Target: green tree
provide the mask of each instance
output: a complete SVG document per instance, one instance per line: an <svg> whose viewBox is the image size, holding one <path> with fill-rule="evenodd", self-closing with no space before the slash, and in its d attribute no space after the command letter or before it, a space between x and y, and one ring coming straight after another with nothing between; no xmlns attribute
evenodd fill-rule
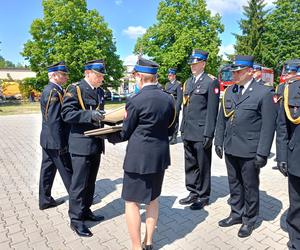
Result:
<svg viewBox="0 0 300 250"><path fill-rule="evenodd" d="M275 68L277 75L280 71L282 65L286 60L296 58L300 58L300 14L300 0L291 0L287 1L283 0L278 0L274 2L275 7L271 13L267 16L266 23L266 30L263 37L264 50L263 57L264 62L270 67Z"/></svg>
<svg viewBox="0 0 300 250"><path fill-rule="evenodd" d="M247 6L243 6L243 10L244 10L243 14L245 18L240 20L239 24L242 34L234 34L236 38L236 43L234 46L236 54L251 55L255 56L257 62L263 63L263 58L262 37L265 30L265 22L266 16L269 10L265 10L266 4L264 0L249 0Z"/></svg>
<svg viewBox="0 0 300 250"><path fill-rule="evenodd" d="M112 33L104 19L96 10L88 10L86 0L42 0L44 17L40 19L35 19L31 25L30 32L33 38L26 42L22 54L29 61L31 70L37 72L37 83L41 86L45 85L48 81L46 67L54 63L63 60L66 62L70 71L70 82L78 81L83 75L83 66L86 61L104 57L108 74L105 78L105 85L117 86L123 73L123 66L121 61L116 53L116 48Z"/></svg>
<svg viewBox="0 0 300 250"><path fill-rule="evenodd" d="M5 58L0 55L0 68L15 68L14 62L13 64L11 61L5 60Z"/></svg>
<svg viewBox="0 0 300 250"><path fill-rule="evenodd" d="M168 67L177 67L179 79L186 80L190 74L190 68L187 64L188 57L191 53L193 48L197 48L210 52L207 67L209 73L216 74L221 59L218 55L219 49L221 42L219 35L224 29L218 14L213 16L207 8L205 0L164 0L160 2L157 13L157 23L148 28L145 34L137 40L135 47L135 53L142 52L153 59L160 64L159 74L166 77Z"/></svg>

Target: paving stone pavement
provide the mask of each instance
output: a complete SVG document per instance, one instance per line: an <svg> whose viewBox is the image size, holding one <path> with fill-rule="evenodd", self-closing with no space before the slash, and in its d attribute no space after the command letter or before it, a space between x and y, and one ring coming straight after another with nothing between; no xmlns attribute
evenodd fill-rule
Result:
<svg viewBox="0 0 300 250"><path fill-rule="evenodd" d="M130 242L126 226L124 214L124 202L120 197L122 186L122 164L125 153L126 143L116 145L106 144L106 154L102 156L100 168L96 184L96 195L92 210L107 217L105 222L88 224L95 236L88 238L80 238L70 230L68 216L68 201L58 207L42 211L38 210L38 185L41 156L41 149L39 145L39 136L41 125L41 118L39 114L28 115L0 116L0 249L55 249L110 249L114 250L125 249L130 249ZM237 237L238 225L228 228L220 228L217 224L219 220L227 216L230 211L227 201L229 197L228 184L224 161L213 155L212 172L212 191L210 205L199 211L193 211L178 204L178 200L187 195L184 182L183 146L181 142L171 147L172 164L166 172L160 204L160 215L157 230L154 237L155 249L191 250L196 249L287 249L286 244L288 240L285 223L286 211L288 206L287 181L279 172L271 169L275 165L274 158L274 147L268 165L262 169L260 177L261 181L260 190L260 225L249 238L243 239ZM57 175L53 188L53 197L58 198L69 199L59 176Z"/></svg>

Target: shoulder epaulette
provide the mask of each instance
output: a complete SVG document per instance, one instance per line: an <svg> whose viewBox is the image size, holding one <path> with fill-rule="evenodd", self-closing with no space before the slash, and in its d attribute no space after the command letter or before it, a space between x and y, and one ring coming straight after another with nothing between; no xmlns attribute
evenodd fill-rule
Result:
<svg viewBox="0 0 300 250"><path fill-rule="evenodd" d="M209 77L213 80L218 79L216 77L210 74L207 74L208 78Z"/></svg>
<svg viewBox="0 0 300 250"><path fill-rule="evenodd" d="M266 82L265 81L264 86L273 87L273 84L270 82Z"/></svg>

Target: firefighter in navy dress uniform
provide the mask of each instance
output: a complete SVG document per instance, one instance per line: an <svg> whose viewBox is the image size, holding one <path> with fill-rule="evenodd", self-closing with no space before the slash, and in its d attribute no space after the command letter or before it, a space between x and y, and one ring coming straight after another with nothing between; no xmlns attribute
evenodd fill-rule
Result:
<svg viewBox="0 0 300 250"><path fill-rule="evenodd" d="M100 163L100 157L104 150L104 141L98 138L88 137L84 135L85 131L102 127L101 122L104 118L103 112L104 108L104 92L101 86L104 79L105 69L104 61L100 59L88 62L84 67L85 78L69 86L65 95L62 110L62 116L65 122L71 124L71 129L69 139L69 151L71 155L73 172L69 195L69 214L71 221L71 227L78 235L88 237L92 236L92 232L88 229L84 223L85 220L100 221L105 217L93 214L90 208L92 204L95 187L95 183Z"/></svg>
<svg viewBox="0 0 300 250"><path fill-rule="evenodd" d="M185 156L185 165L186 187L190 194L178 202L182 205L186 205L193 204L189 207L194 210L203 208L209 202L211 187L211 159L212 153L211 151L219 105L219 83L217 79L210 75L204 72L206 61L208 57L208 53L201 50L195 49L190 57L189 62L193 76L186 81L183 87L183 116L180 130L181 130L183 139Z"/></svg>
<svg viewBox="0 0 300 250"><path fill-rule="evenodd" d="M62 201L55 201L51 195L51 190L57 169L60 174L67 191L69 192L70 182L71 184L72 170L70 156L67 150L68 146L69 126L61 119L61 109L64 92L61 85L65 84L68 79L68 69L63 61L48 67L49 83L45 87L42 93L40 101L42 116L42 129L40 137L40 144L42 147L42 160L39 187L39 207L41 210L56 206L64 202Z"/></svg>
<svg viewBox="0 0 300 250"><path fill-rule="evenodd" d="M299 64L299 60L295 59L291 60L289 60L286 62L285 71L285 82L280 84L276 87L276 99L278 103L278 113L279 114L280 109L283 104L283 95L285 87L291 79L292 80L296 75L298 66L296 66ZM279 122L279 115L278 115L277 120L276 127L276 131L278 130ZM278 170L278 166L275 166L271 169ZM279 148L278 150L277 146L280 144L276 143L276 152L278 152ZM278 163L277 157L276 160Z"/></svg>
<svg viewBox="0 0 300 250"><path fill-rule="evenodd" d="M216 153L221 159L223 155L223 146L225 153L225 160L227 168L230 193L230 201L231 211L230 216L218 222L220 227L228 227L237 224L242 224L238 233L238 237L247 237L251 235L258 217L259 211L259 175L260 169L266 165L273 139L277 114L277 109L274 100L274 92L272 88L257 83L253 76L252 65L253 67L253 57L237 55L232 66L234 85L228 87L225 92L222 101L217 123L215 141L215 146Z"/></svg>
<svg viewBox="0 0 300 250"><path fill-rule="evenodd" d="M168 136L172 135L176 116L174 98L157 87L156 81L158 66L155 62L143 58L139 58L137 63L134 68L135 73L135 77L139 85L140 92L128 99L126 105L126 111L121 132L116 133L108 136L108 140L113 143L128 140L125 159L123 165L124 173L122 197L125 201L125 212L128 228L132 243L132 249L141 249L141 237L140 227L141 223L140 212L140 204L146 204L146 233L143 243L143 248L148 250L152 249L152 238L158 218L158 211L159 207L158 198L160 196L165 169L170 165L170 153Z"/></svg>
<svg viewBox="0 0 300 250"><path fill-rule="evenodd" d="M183 95L182 88L182 84L176 78L176 69L170 68L168 71L168 76L169 82L166 84L165 91L170 94L173 95L174 98L176 103L176 111L177 115L176 116L174 133L171 138L170 143L171 145L177 143L177 137L179 125L179 116L181 108Z"/></svg>
<svg viewBox="0 0 300 250"><path fill-rule="evenodd" d="M297 76L291 79L286 83L283 96L283 103L280 107L277 134L277 153L278 167L280 171L284 176L288 176L289 194L289 198L290 204L286 220L290 240L288 244L290 249L300 249L300 138L300 65L297 65L298 71Z"/></svg>

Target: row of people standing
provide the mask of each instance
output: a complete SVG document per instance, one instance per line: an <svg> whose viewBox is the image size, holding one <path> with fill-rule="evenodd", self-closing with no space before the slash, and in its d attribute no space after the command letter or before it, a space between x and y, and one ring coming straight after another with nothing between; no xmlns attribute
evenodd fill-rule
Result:
<svg viewBox="0 0 300 250"><path fill-rule="evenodd" d="M246 237L251 234L258 216L259 192L259 170L266 164L274 134L276 115L276 106L273 89L259 81L253 80L253 57L245 56L236 56L232 69L236 84L228 88L224 95L218 116L219 92L219 86L217 80L204 72L205 64L209 53L199 50L194 50L189 61L193 75L183 86L183 117L181 129L184 145L185 156L186 186L190 194L186 198L179 200L182 205L191 205L191 209L201 209L209 203L210 189L211 149L216 126L215 150L218 156L222 159L224 149L231 195L230 201L231 211L229 217L219 222L219 226L230 226L238 223L242 224L238 234L241 237ZM95 180L100 161L100 154L104 146L102 139L88 138L83 136L84 130L92 129L91 123L94 123L93 128L99 127L99 122L104 118L100 111L103 107L102 91L98 87L103 78L104 68L103 61L94 61L88 63L85 68L86 78L79 83L71 85L66 95L62 110L62 117L72 125L73 151L69 145L69 150L73 164L77 165L76 170L72 169L76 174L72 176L73 189L69 187L70 201L73 194L74 203L70 202L71 227L81 236L90 236L92 232L83 224L84 219L103 220L102 216L94 216L89 208L91 203L94 185L86 189L86 183L82 181L81 172L89 168L95 174L85 173L85 179ZM50 95L49 90L47 96L41 104L44 116L49 113L49 108L56 105L62 104L60 96L55 90ZM40 202L40 208L57 205L51 196L51 188L53 181L48 181L48 196L51 201L45 205ZM299 221L299 212L296 208L291 217L294 225L294 218ZM298 237L299 228L294 227L293 239ZM64 68L58 65L52 67L58 67L58 72L64 76ZM287 160L280 162L280 170L285 169ZM51 78L50 90L54 80L56 90L60 83ZM59 155L65 151L65 146L57 150ZM78 148L80 144L85 146L83 152ZM160 188L155 196L155 200L160 193ZM137 70L146 68L137 66ZM43 129L46 122L43 117ZM70 166L65 160L64 166ZM169 75L175 75L173 70ZM293 105L293 111L298 110ZM297 189L294 193L297 199ZM178 89L179 83L176 88L172 85L174 89ZM41 144L44 149L46 144ZM293 240L291 245L296 245ZM149 69L154 67L148 65ZM179 107L177 110L177 121ZM96 91L91 91L94 87Z"/></svg>
<svg viewBox="0 0 300 250"><path fill-rule="evenodd" d="M205 76L204 69L208 53L200 50L194 50L190 59L191 69L193 76L184 84L183 115L181 129L184 146L185 156L186 187L189 192L188 196L178 201L183 205L191 205L190 209L201 209L209 203L210 190L211 148L211 142L215 133L215 150L218 157L222 158L225 151L225 161L227 168L230 193L229 203L232 210L228 217L219 221L219 226L228 227L237 224L241 224L238 234L239 237L249 237L256 226L259 213L259 177L260 169L266 165L272 144L275 130L277 130L277 158L279 170L285 175L289 175L289 190L290 206L287 218L287 222L290 241L288 246L294 249L300 249L300 190L299 146L300 102L300 77L295 77L297 71L300 76L300 64L289 65L289 80L278 88L283 91L275 93L273 87L258 78L259 69L254 66L254 57L237 55L231 67L235 84L227 88L222 99L219 111L217 111L218 103L219 87L217 81Z"/></svg>

